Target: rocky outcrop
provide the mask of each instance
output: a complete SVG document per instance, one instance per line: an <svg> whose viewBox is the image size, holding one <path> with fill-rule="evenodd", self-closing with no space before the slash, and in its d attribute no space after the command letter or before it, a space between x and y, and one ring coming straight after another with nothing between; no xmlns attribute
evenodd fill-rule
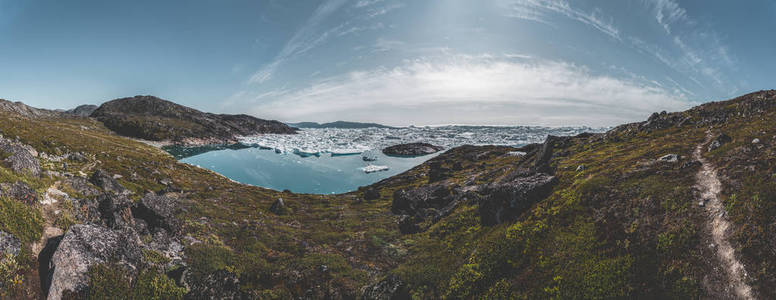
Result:
<svg viewBox="0 0 776 300"><path fill-rule="evenodd" d="M4 183L0 184L0 196L8 197L22 202L26 204L30 205L34 204L38 202L38 193L32 188L24 182L19 181L11 184Z"/></svg>
<svg viewBox="0 0 776 300"><path fill-rule="evenodd" d="M71 109L64 112L68 114L81 117L88 117L99 107L96 105L80 105L73 109Z"/></svg>
<svg viewBox="0 0 776 300"><path fill-rule="evenodd" d="M32 147L23 144L19 142L13 141L0 137L0 157L4 157L3 162L14 172L21 175L30 175L36 177L40 175L41 169L40 164L36 158L37 152Z"/></svg>
<svg viewBox="0 0 776 300"><path fill-rule="evenodd" d="M12 102L4 99L0 99L0 111L10 112L26 118L51 117L60 115L60 113L50 110L34 108L27 105L21 102Z"/></svg>
<svg viewBox="0 0 776 300"><path fill-rule="evenodd" d="M411 298L407 290L405 284L398 276L391 274L386 277L382 280L370 286L365 287L361 300L384 300L405 299L409 299Z"/></svg>
<svg viewBox="0 0 776 300"><path fill-rule="evenodd" d="M707 149L709 152L713 151L717 149L723 145L732 141L731 137L723 133L721 133L712 139L712 140L709 144Z"/></svg>
<svg viewBox="0 0 776 300"><path fill-rule="evenodd" d="M5 254L17 255L21 249L21 244L19 239L8 233L0 231L0 255Z"/></svg>
<svg viewBox="0 0 776 300"><path fill-rule="evenodd" d="M394 156L410 157L415 156L420 156L427 155L435 153L444 149L443 147L437 146L431 144L425 143L409 143L407 144L401 144L388 147L383 149L382 151L385 155Z"/></svg>
<svg viewBox="0 0 776 300"><path fill-rule="evenodd" d="M90 115L102 122L108 128L121 135L154 141L166 141L178 144L192 145L215 144L230 144L238 142L236 137L266 133L289 134L295 133L296 129L277 121L262 120L248 115L231 115L206 113L151 96L137 96L128 98L116 99L103 104Z"/></svg>
<svg viewBox="0 0 776 300"><path fill-rule="evenodd" d="M98 208L101 218L107 227L117 229L124 228L133 225L133 217L130 206L133 202L124 195L117 195L109 193L105 193L97 198Z"/></svg>
<svg viewBox="0 0 776 300"><path fill-rule="evenodd" d="M287 210L285 203L282 198L278 198L271 206L269 209L270 211L271 212L277 215L282 215L286 214Z"/></svg>
<svg viewBox="0 0 776 300"><path fill-rule="evenodd" d="M48 294L48 299L59 300L65 291L80 291L86 288L88 282L87 273L90 266L110 262L115 262L129 270L135 270L141 258L141 252L139 246L139 237L132 231L120 231L108 229L97 225L79 225L72 225L60 242L50 261L51 275L51 282Z"/></svg>
<svg viewBox="0 0 776 300"><path fill-rule="evenodd" d="M537 202L547 197L552 191L553 186L557 183L556 177L542 173L537 173L525 176L518 177L508 182L492 184L484 188L481 192L484 196L480 198L479 207L481 222L484 225L490 226L513 220Z"/></svg>
<svg viewBox="0 0 776 300"><path fill-rule="evenodd" d="M147 224L149 231L156 232L162 229L173 235L179 234L181 229L181 224L175 215L178 209L177 199L161 195L157 195L153 193L148 193L143 197L132 211L135 218L142 219Z"/></svg>
<svg viewBox="0 0 776 300"><path fill-rule="evenodd" d="M102 170L98 170L90 177L89 182L105 191L118 195L127 195L132 193L117 182L118 181L108 174Z"/></svg>

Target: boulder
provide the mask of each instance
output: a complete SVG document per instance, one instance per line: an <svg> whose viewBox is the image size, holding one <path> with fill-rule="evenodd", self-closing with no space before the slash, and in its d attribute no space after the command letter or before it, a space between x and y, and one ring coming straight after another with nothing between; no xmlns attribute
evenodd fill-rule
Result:
<svg viewBox="0 0 776 300"><path fill-rule="evenodd" d="M381 197L379 188L372 187L368 187L364 190L363 194L363 198L366 200L375 200Z"/></svg>
<svg viewBox="0 0 776 300"><path fill-rule="evenodd" d="M107 227L117 229L132 225L132 216L131 207L132 201L123 195L118 195L107 193L98 197L97 201L100 214Z"/></svg>
<svg viewBox="0 0 776 300"><path fill-rule="evenodd" d="M483 195L479 201L479 211L482 225L491 226L515 219L537 202L545 198L551 194L553 186L557 183L556 177L543 173L537 173L532 175L523 177L518 177L511 181L503 183L498 183L488 186L481 191Z"/></svg>
<svg viewBox="0 0 776 300"><path fill-rule="evenodd" d="M674 163L678 162L681 158L682 157L677 154L668 154L659 158L658 160L662 162Z"/></svg>
<svg viewBox="0 0 776 300"><path fill-rule="evenodd" d="M396 275L391 274L380 281L372 285L365 287L361 300L382 300L405 299L409 299L411 298L404 282Z"/></svg>
<svg viewBox="0 0 776 300"><path fill-rule="evenodd" d="M426 208L434 208L439 209L449 204L453 199L450 189L445 185L438 184L434 185L427 185L412 189L402 189L395 192L393 196L393 200L391 209L394 214L402 214L424 216Z"/></svg>
<svg viewBox="0 0 776 300"><path fill-rule="evenodd" d="M84 178L80 177L69 177L65 179L62 182L72 188L75 192L85 197L91 197L99 195L101 193L91 185L90 185L88 180ZM74 194L70 196L75 196Z"/></svg>
<svg viewBox="0 0 776 300"><path fill-rule="evenodd" d="M709 152L717 149L723 145L727 143L732 141L731 137L723 133L718 135L717 135L710 143L708 147Z"/></svg>
<svg viewBox="0 0 776 300"><path fill-rule="evenodd" d="M271 212L277 215L284 215L287 211L287 209L284 202L282 198L278 198L271 206L269 209L270 211Z"/></svg>
<svg viewBox="0 0 776 300"><path fill-rule="evenodd" d="M421 231L421 228L417 225L423 220L418 218L407 215L401 215L398 220L398 225L399 229L402 234L413 234Z"/></svg>
<svg viewBox="0 0 776 300"><path fill-rule="evenodd" d="M149 231L154 232L163 229L173 235L179 234L181 229L181 223L175 215L178 210L177 200L173 198L162 195L158 195L153 193L147 193L137 204L132 210L132 214L135 218L144 220L148 227Z"/></svg>
<svg viewBox="0 0 776 300"><path fill-rule="evenodd" d="M21 249L21 244L19 239L12 235L3 231L0 231L0 255L5 254L17 255Z"/></svg>
<svg viewBox="0 0 776 300"><path fill-rule="evenodd" d="M34 204L38 202L38 194L35 190L25 183L20 181L18 181L13 184L0 184L0 196L8 197L22 202L26 204L30 205Z"/></svg>
<svg viewBox="0 0 776 300"><path fill-rule="evenodd" d="M109 262L114 262L135 271L142 255L139 246L139 237L132 231L118 231L95 225L76 224L72 226L64 236L50 260L51 281L48 293L48 299L60 300L64 292L69 291L79 292L84 290L88 283L87 272L91 266Z"/></svg>
<svg viewBox="0 0 776 300"><path fill-rule="evenodd" d="M127 195L131 194L131 192L118 183L116 179L109 175L104 171L98 170L90 177L89 181L96 186L107 192L110 192L116 194Z"/></svg>
<svg viewBox="0 0 776 300"><path fill-rule="evenodd" d="M18 174L29 175L36 177L40 176L41 169L39 161L34 157L38 154L32 147L16 142L5 139L0 137L0 154L6 154L7 156L3 161L7 164L12 171Z"/></svg>
<svg viewBox="0 0 776 300"><path fill-rule="evenodd" d="M443 147L437 146L427 143L408 143L406 144L401 144L387 147L382 150L385 155L394 156L420 156L427 155L435 153L444 149Z"/></svg>

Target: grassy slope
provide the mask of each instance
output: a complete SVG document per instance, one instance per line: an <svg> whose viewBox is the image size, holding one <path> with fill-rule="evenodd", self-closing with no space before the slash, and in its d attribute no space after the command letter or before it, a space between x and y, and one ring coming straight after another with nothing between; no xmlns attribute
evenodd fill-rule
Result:
<svg viewBox="0 0 776 300"><path fill-rule="evenodd" d="M465 203L424 233L401 235L390 212L391 196L396 189L427 183L428 163L375 185L381 189L381 199L361 202L359 192L341 195L303 195L284 193L233 183L209 171L179 163L158 149L114 135L97 122L85 119L30 120L5 115L0 129L7 138L17 136L40 151L56 154L78 151L95 155L87 164L69 166L70 171L96 163L98 167L123 176L122 183L138 195L164 187L158 181L168 178L185 191L185 233L203 242L185 250L196 276L224 268L239 275L243 288L265 298L304 294L311 288L315 295L334 298L359 296L359 289L390 272L399 275L408 285L411 295L421 298L467 298L485 296L496 298L575 298L648 297L695 298L703 293L703 278L713 267L704 244L702 210L697 207L692 191L697 165L653 163L656 158L672 152L689 158L695 146L704 141L706 129L692 126L676 127L650 132L620 130L604 136L576 139L553 159L559 181L552 195L533 207L516 222L489 227L480 226L476 203ZM710 158L741 185L726 189L727 200L747 265L755 266L756 290L763 292L773 285L774 261L763 246L771 245L773 206L771 150L756 152L761 163L754 172L734 173L739 168L729 155L756 135L762 139L776 135L769 126L776 116L771 114L757 121L723 127L736 141L710 154ZM465 181L488 182L507 174L519 161L533 158L498 155L512 149L502 147L456 148L434 159L444 163L463 162L461 170L454 173L452 181L462 185ZM32 221L19 226L36 226L35 208L17 212L3 201L0 216L6 213ZM291 212L279 217L268 212L269 206L280 196L285 200ZM27 178L33 187L42 193L52 180ZM469 152L497 153L477 162L464 158ZM36 281L34 259L27 256L28 281ZM0 181L11 182L18 178L0 166ZM25 237L19 229L3 228L22 237L27 245L40 235ZM47 170L62 170L61 164L43 164ZM722 178L727 186L736 183ZM576 171L581 163L588 168Z"/></svg>

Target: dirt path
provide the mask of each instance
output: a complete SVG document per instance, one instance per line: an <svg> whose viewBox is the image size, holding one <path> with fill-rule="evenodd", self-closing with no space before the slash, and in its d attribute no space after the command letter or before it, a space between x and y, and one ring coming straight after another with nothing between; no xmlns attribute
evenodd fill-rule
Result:
<svg viewBox="0 0 776 300"><path fill-rule="evenodd" d="M742 263L736 258L734 250L727 237L727 230L730 226L724 206L720 200L719 196L721 189L721 183L717 177L717 173L713 165L703 158L702 154L704 150L706 143L702 143L697 146L693 154L694 159L698 160L702 165L701 170L696 174L697 186L701 193L701 197L700 201L704 201L706 209L708 213L707 225L710 231L712 240L716 247L716 253L728 280L729 287L733 289L735 296L741 299L755 299L752 295L751 288L745 281L746 272Z"/></svg>

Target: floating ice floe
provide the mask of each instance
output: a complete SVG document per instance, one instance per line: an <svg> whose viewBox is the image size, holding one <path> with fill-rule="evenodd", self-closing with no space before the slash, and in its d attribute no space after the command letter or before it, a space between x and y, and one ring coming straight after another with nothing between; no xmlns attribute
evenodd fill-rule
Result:
<svg viewBox="0 0 776 300"><path fill-rule="evenodd" d="M360 169L366 173L372 173L377 172L390 170L388 166L373 165L369 165Z"/></svg>
<svg viewBox="0 0 776 300"><path fill-rule="evenodd" d="M462 145L491 145L520 146L531 143L541 143L548 135L565 136L574 135L584 132L602 132L606 128L574 127L565 127L559 128L527 126L470 126L450 125L440 126L389 128L344 129L334 128L324 128L304 129L295 134L266 134L241 138L241 143L268 149L274 149L278 153L292 153L302 156L318 156L327 153L333 156L361 154L368 150L380 151L386 147L399 144L417 142L424 142L450 149Z"/></svg>

